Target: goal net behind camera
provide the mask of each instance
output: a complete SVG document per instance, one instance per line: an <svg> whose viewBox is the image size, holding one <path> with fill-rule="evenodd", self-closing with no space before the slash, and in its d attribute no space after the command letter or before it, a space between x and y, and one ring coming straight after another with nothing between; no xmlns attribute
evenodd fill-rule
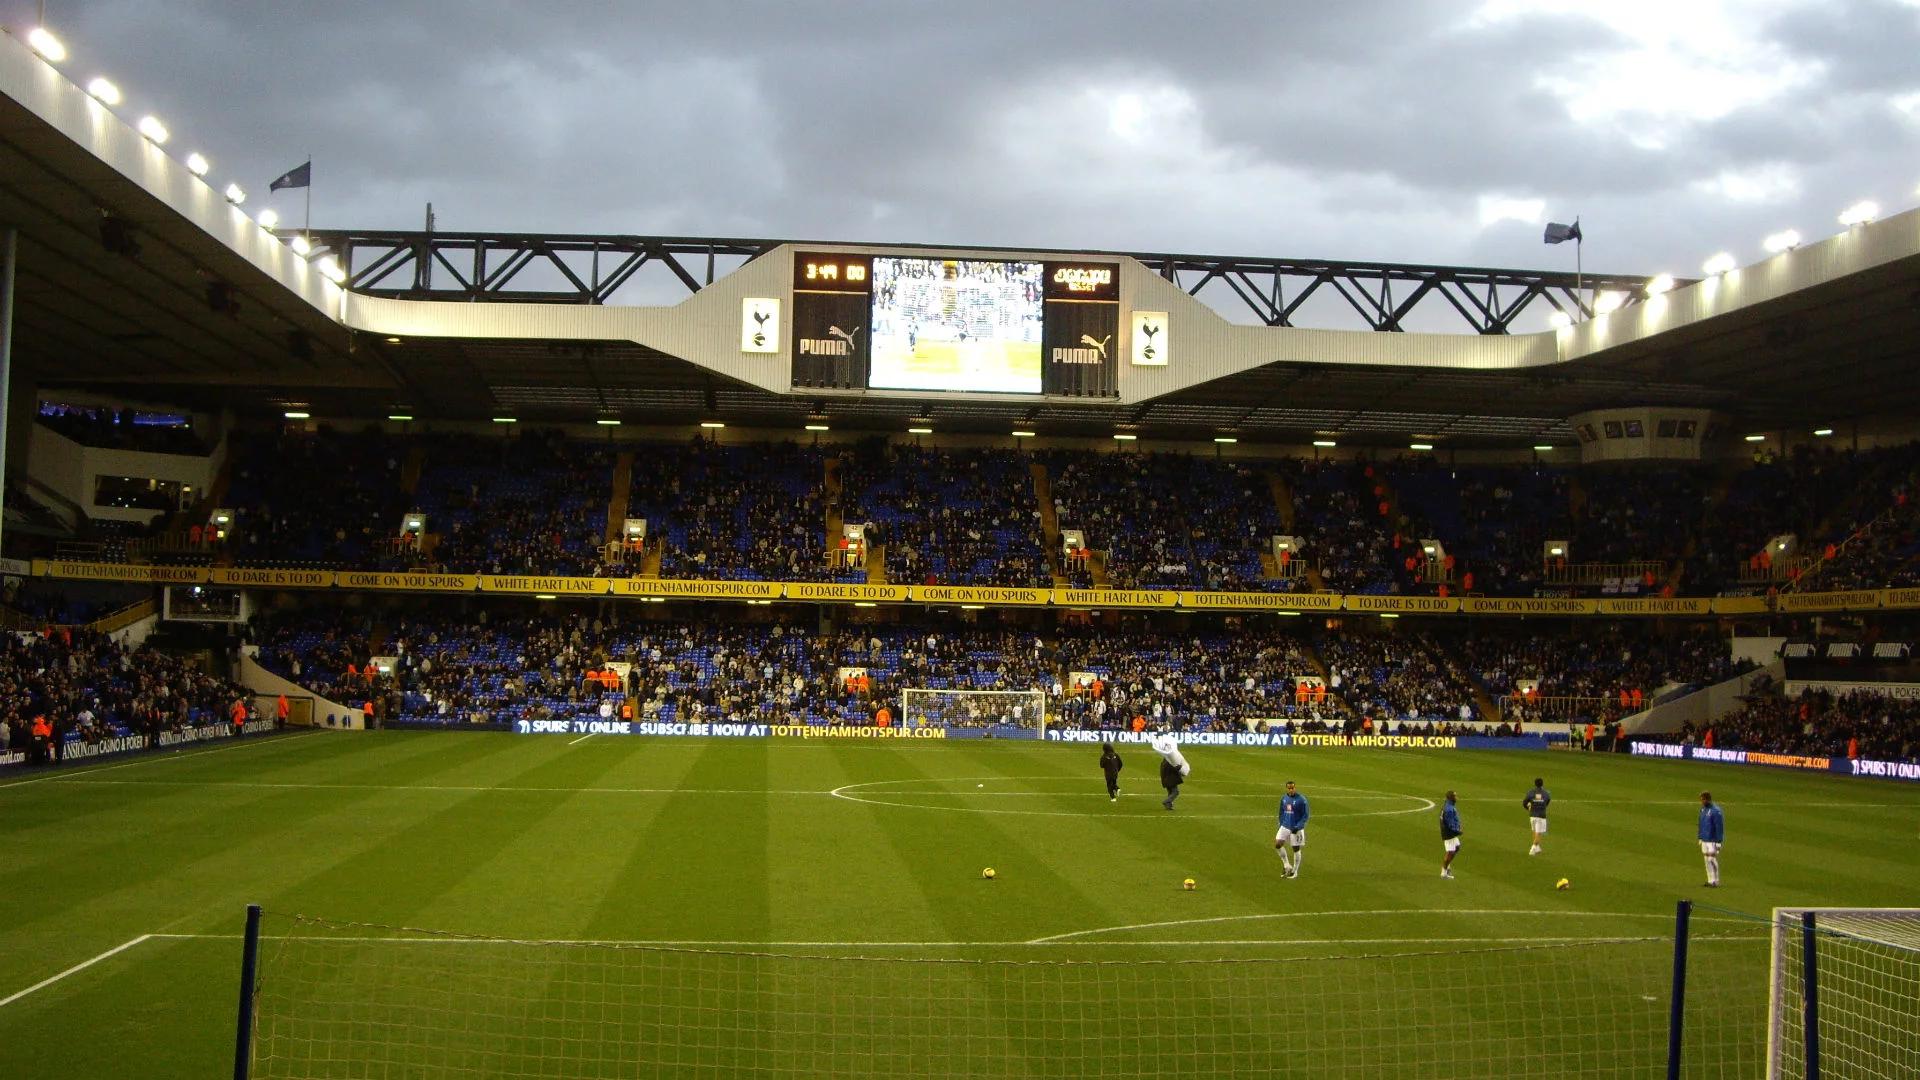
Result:
<svg viewBox="0 0 1920 1080"><path fill-rule="evenodd" d="M978 731L1001 735L1042 737L1045 729L1046 695L1040 690L1009 691L957 690L907 688L902 690L902 722L909 726L941 727L956 733Z"/></svg>
<svg viewBox="0 0 1920 1080"><path fill-rule="evenodd" d="M1773 918L1773 967L1771 979L1768 1077L1772 1080L1794 1080L1813 1075L1831 1078L1887 1078L1920 1076L1920 909L1776 908ZM1810 1011L1815 1018L1811 1041L1807 1021Z"/></svg>
<svg viewBox="0 0 1920 1080"><path fill-rule="evenodd" d="M1665 1060L1672 939L1667 936L1461 949L1416 944L1397 954L1363 944L1295 947L1312 955L1222 957L1199 946L1148 950L1112 942L1066 950L1016 946L916 949L913 956L880 955L880 946L848 947L864 956L709 950L630 943L513 940L269 915L260 934L250 1074L263 1080L399 1076L437 1078L672 1077L852 1078L1277 1076L1642 1078L1660 1073ZM1758 1008L1744 1031L1726 1035L1764 1046ZM1755 1076L1758 1049L1739 1072L1689 1074Z"/></svg>

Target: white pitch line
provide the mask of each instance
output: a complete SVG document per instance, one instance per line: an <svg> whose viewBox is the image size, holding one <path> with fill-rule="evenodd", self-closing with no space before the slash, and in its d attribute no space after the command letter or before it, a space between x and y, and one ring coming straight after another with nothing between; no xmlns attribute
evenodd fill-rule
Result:
<svg viewBox="0 0 1920 1080"><path fill-rule="evenodd" d="M570 741L567 745L572 746L584 741L592 737L596 732L590 732L578 738Z"/></svg>
<svg viewBox="0 0 1920 1080"><path fill-rule="evenodd" d="M360 944L535 945L624 947L827 948L960 948L1111 947L1266 946L1452 943L1515 944L1512 935L1485 937L1405 937L1262 939L1182 939L1088 942L1045 939L1026 941L783 941L684 939L529 939L447 936L358 936L262 934L260 940ZM1669 936L1654 937L1590 936L1528 937L1518 943L1586 943L1634 941L1671 941ZM243 935L195 933L153 933L143 939L237 941Z"/></svg>
<svg viewBox="0 0 1920 1080"><path fill-rule="evenodd" d="M67 771L64 767L32 779L22 780L0 785L1 790L52 781L71 782L100 773L160 762L193 759L229 751L269 745L286 745L298 742L310 733L295 733L271 738L259 738L211 749L194 749L190 746L177 748L171 753L164 752L167 748L138 751L139 757L135 760L117 764L95 766L81 765L72 767L73 771Z"/></svg>
<svg viewBox="0 0 1920 1080"><path fill-rule="evenodd" d="M152 934L144 934L106 951L0 1000L0 1009L19 1000L135 946L157 936Z"/></svg>
<svg viewBox="0 0 1920 1080"><path fill-rule="evenodd" d="M1573 913L1585 917L1658 919L1665 920L1674 918L1672 914L1635 912L1571 912L1564 910L1519 909L1382 909L1362 911L1352 910L1245 914L1120 925L1076 931L1030 939L1029 944L1046 944L1110 933L1181 926L1214 924L1228 922L1322 917L1369 916L1541 916L1564 917ZM1702 921L1741 922L1738 920L1699 916Z"/></svg>

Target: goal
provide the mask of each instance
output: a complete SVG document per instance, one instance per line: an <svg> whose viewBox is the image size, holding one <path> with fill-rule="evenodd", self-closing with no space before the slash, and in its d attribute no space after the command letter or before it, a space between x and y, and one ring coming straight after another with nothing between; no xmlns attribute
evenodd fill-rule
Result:
<svg viewBox="0 0 1920 1080"><path fill-rule="evenodd" d="M1804 1078L1887 1078L1920 1076L1920 953L1920 908L1894 909L1792 908L1774 910L1768 1039L1768 1080L1800 1080Z"/></svg>
<svg viewBox="0 0 1920 1080"><path fill-rule="evenodd" d="M900 949L817 943L796 951L770 946L506 938L262 913L250 909L235 1047L236 1077L245 1080L329 1080L409 1077L424 1080L553 1080L587 1077L653 1080L946 1080L951 1077L1100 1077L1113 1080L1220 1077L1347 1077L1442 1080L1540 1076L1564 1080L1640 1080L1659 1075L1667 1028L1668 936L1456 947L1409 941L1398 951L1367 943L1286 946L1285 954L1132 948L1112 940L1082 947L1015 944ZM1749 1068L1686 1074L1753 1080Z"/></svg>
<svg viewBox="0 0 1920 1080"><path fill-rule="evenodd" d="M1045 736L1046 694L1040 690L1006 691L905 688L902 692L902 721L909 727L939 727L955 734L977 732L1002 736L1028 735L1037 738Z"/></svg>

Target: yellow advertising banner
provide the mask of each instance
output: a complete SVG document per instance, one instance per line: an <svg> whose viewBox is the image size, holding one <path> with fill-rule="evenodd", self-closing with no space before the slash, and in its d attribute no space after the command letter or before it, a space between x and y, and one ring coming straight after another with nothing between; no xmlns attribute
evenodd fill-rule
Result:
<svg viewBox="0 0 1920 1080"><path fill-rule="evenodd" d="M1329 611L1339 609L1341 597L1337 593L1181 592L1179 596L1179 606L1201 610Z"/></svg>
<svg viewBox="0 0 1920 1080"><path fill-rule="evenodd" d="M786 598L800 600L855 602L902 601L909 599L909 587L904 585L805 583L790 582L783 585Z"/></svg>
<svg viewBox="0 0 1920 1080"><path fill-rule="evenodd" d="M503 593L570 595L577 596L607 594L610 590L610 580L605 578L521 575L480 575L478 581L480 591Z"/></svg>
<svg viewBox="0 0 1920 1080"><path fill-rule="evenodd" d="M1082 607L1153 608L1175 606L1179 600L1179 593L1169 590L1137 590L1056 588L1052 590L1052 600L1054 604Z"/></svg>
<svg viewBox="0 0 1920 1080"><path fill-rule="evenodd" d="M1598 613L1608 615L1676 616L1702 616L1712 614L1713 602L1710 598L1652 597L1637 598L1603 598L1598 601Z"/></svg>
<svg viewBox="0 0 1920 1080"><path fill-rule="evenodd" d="M1571 598L1518 598L1466 597L1461 600L1461 610L1466 613L1517 615L1588 615L1598 612L1597 601Z"/></svg>
<svg viewBox="0 0 1920 1080"><path fill-rule="evenodd" d="M477 575L457 574L365 572L344 571L336 574L336 584L342 588L387 590L454 592L470 592L478 587Z"/></svg>
<svg viewBox="0 0 1920 1080"><path fill-rule="evenodd" d="M1718 597L1711 600L1712 613L1719 615L1746 615L1767 613L1771 608L1765 596L1745 596L1743 597Z"/></svg>
<svg viewBox="0 0 1920 1080"><path fill-rule="evenodd" d="M1911 608L1920 607L1920 588L1892 588L1883 591L1882 606L1889 608Z"/></svg>
<svg viewBox="0 0 1920 1080"><path fill-rule="evenodd" d="M1835 611L1857 610L1879 608L1883 590L1853 590L1803 593L1783 593L1776 597L1775 609L1782 612Z"/></svg>
<svg viewBox="0 0 1920 1080"><path fill-rule="evenodd" d="M756 581L621 578L612 580L612 590L615 595L700 599L778 599L782 594L781 586L778 582Z"/></svg>
<svg viewBox="0 0 1920 1080"><path fill-rule="evenodd" d="M57 578L119 581L158 584L199 584L208 582L209 572L206 567L190 567L61 560L34 560L33 566L36 574Z"/></svg>
<svg viewBox="0 0 1920 1080"><path fill-rule="evenodd" d="M1344 609L1353 612L1432 613L1454 613L1460 611L1460 599L1455 597L1368 595L1349 594L1344 597Z"/></svg>
<svg viewBox="0 0 1920 1080"><path fill-rule="evenodd" d="M334 585L336 577L334 571L262 568L250 569L215 567L210 570L209 582L216 585L270 588L326 588Z"/></svg>
<svg viewBox="0 0 1920 1080"><path fill-rule="evenodd" d="M1009 606L1045 605L1050 601L1049 589L1039 588L977 587L959 586L920 586L909 586L910 599L927 603L952 603Z"/></svg>

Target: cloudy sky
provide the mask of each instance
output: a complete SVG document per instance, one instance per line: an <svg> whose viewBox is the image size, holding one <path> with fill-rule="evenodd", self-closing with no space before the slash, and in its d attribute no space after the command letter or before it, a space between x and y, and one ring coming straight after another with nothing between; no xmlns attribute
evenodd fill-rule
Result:
<svg viewBox="0 0 1920 1080"><path fill-rule="evenodd" d="M1761 236L1791 226L1813 239L1837 230L1837 211L1868 196L1890 213L1920 202L1920 0L1684 0L1269 3L1073 2L536 3L495 0L46 0L48 23L66 39L76 80L106 73L125 89L129 118L150 110L170 124L180 153L196 148L259 197L272 177L312 155L316 227L417 228L430 200L443 230L672 234L1160 250L1570 269L1572 250L1540 245L1540 223L1581 215L1589 270L1693 273L1717 249L1757 261ZM0 0L0 19L31 25L35 0ZM300 199L283 191L273 205L297 222Z"/></svg>

